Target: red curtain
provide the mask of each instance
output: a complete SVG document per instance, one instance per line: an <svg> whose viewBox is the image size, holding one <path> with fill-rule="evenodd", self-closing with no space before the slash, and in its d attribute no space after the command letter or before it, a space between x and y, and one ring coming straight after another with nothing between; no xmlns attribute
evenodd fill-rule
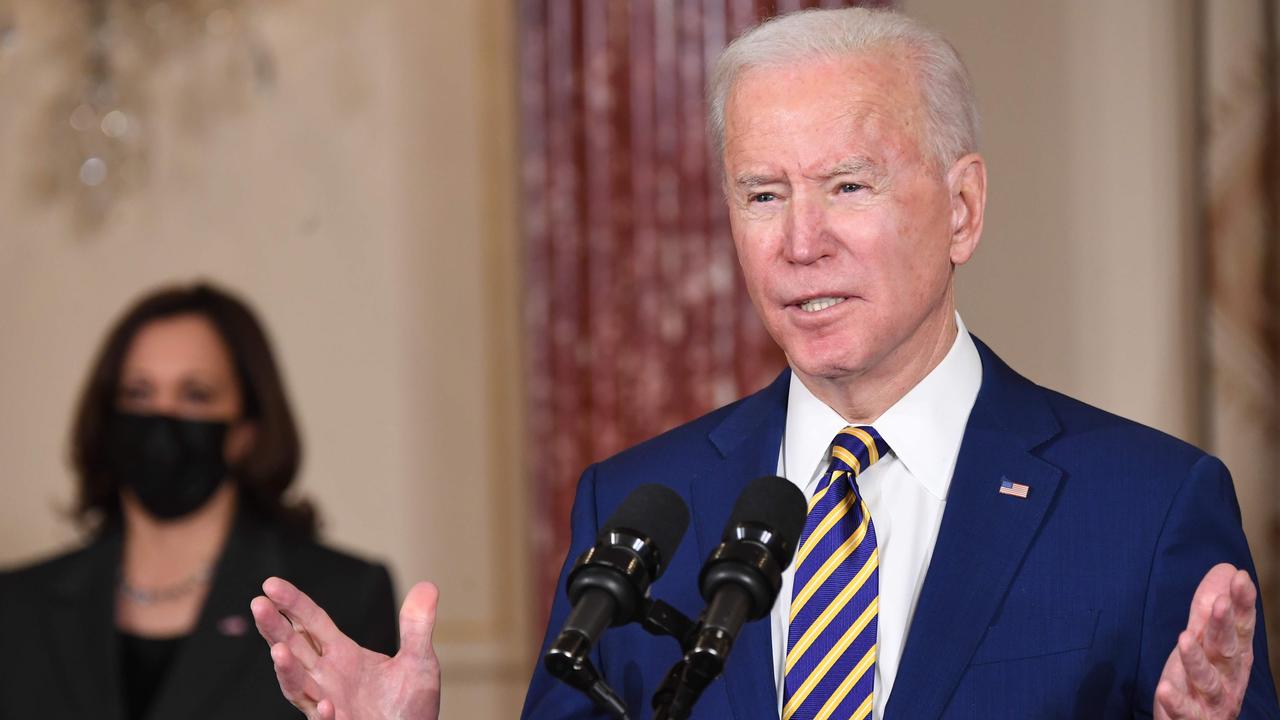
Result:
<svg viewBox="0 0 1280 720"><path fill-rule="evenodd" d="M887 2L715 0L520 0L523 212L529 447L537 594L545 614L568 541L568 514L579 474L587 465L764 386L784 366L784 359L757 319L742 284L729 232L718 172L706 138L704 92L709 67L722 47L742 30L773 14L814 6L883 5Z"/></svg>

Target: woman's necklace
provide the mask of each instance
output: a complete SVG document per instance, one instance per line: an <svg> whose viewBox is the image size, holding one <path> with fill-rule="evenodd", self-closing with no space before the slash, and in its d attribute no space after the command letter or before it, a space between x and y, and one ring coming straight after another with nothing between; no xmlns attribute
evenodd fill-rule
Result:
<svg viewBox="0 0 1280 720"><path fill-rule="evenodd" d="M182 598L209 584L212 578L213 566L208 565L180 582L168 586L156 588L143 588L135 586L127 582L122 574L118 582L118 592L128 600L141 605L150 605L177 600Z"/></svg>

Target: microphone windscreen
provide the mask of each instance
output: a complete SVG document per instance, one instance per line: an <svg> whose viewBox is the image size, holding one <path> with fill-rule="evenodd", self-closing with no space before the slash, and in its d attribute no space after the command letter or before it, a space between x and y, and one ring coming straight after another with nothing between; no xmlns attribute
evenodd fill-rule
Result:
<svg viewBox="0 0 1280 720"><path fill-rule="evenodd" d="M659 574L670 562L683 537L689 523L689 511L683 500L676 492L665 486L657 484L643 484L636 488L620 505L602 527L601 534L622 528L648 538L656 548L660 559Z"/></svg>
<svg viewBox="0 0 1280 720"><path fill-rule="evenodd" d="M804 525L807 513L807 501L804 494L794 483L778 476L763 476L754 480L743 490L734 506L726 531L725 540L729 540L733 527L742 523L755 523L768 528L784 540L783 547L794 549L798 544ZM791 558L778 558L785 568Z"/></svg>

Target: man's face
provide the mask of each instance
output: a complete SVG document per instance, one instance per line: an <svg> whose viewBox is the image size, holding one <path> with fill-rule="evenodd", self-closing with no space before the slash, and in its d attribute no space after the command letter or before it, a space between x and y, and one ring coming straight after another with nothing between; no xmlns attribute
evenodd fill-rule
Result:
<svg viewBox="0 0 1280 720"><path fill-rule="evenodd" d="M937 339L922 337L950 312L953 263L964 262L972 248L956 252L952 242L955 207L947 179L937 171L919 145L925 122L919 92L908 64L891 51L832 60L808 61L780 68L751 68L738 77L726 107L725 181L732 231L750 295L771 336L783 348L793 368L803 375L836 380L889 370Z"/></svg>

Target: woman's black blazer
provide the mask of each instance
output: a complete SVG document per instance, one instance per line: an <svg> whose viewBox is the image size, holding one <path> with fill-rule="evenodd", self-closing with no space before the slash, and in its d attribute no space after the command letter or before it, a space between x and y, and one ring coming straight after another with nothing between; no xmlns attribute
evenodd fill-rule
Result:
<svg viewBox="0 0 1280 720"><path fill-rule="evenodd" d="M241 512L215 570L213 581L194 631L180 646L150 707L146 720L296 720L302 715L281 697L266 644L254 627L248 605L268 576L290 579L327 611L340 628L363 646L392 654L397 643L396 611L387 569L305 540L293 539ZM114 602L121 549L120 531L106 531L85 548L26 568L0 574L0 720L124 720L121 672L114 623Z"/></svg>

